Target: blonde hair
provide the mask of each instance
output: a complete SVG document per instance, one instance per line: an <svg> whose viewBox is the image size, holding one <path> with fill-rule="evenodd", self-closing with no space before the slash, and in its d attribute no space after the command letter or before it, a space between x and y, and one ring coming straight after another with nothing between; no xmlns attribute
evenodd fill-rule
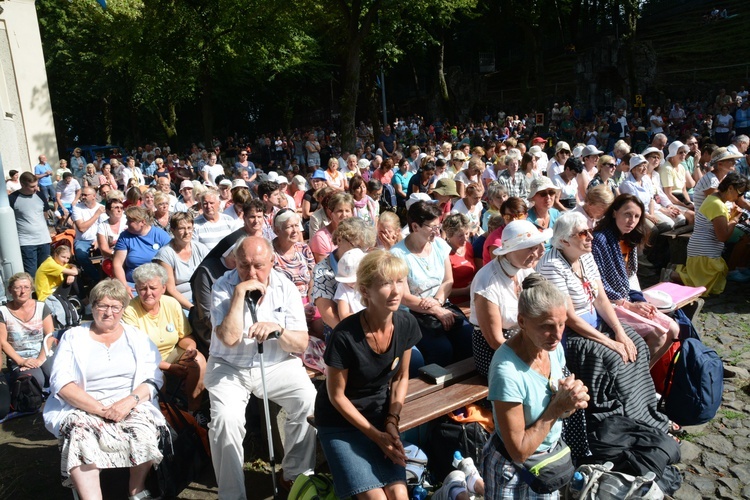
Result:
<svg viewBox="0 0 750 500"><path fill-rule="evenodd" d="M93 305L95 305L103 299L108 298L120 302L123 307L125 307L129 304L130 298L125 285L118 280L114 279L105 279L94 286L89 295L89 302ZM130 207L133 208L141 208L139 207Z"/></svg>
<svg viewBox="0 0 750 500"><path fill-rule="evenodd" d="M604 184L600 184L588 190L585 199L585 203L589 205L602 205L608 207L611 205L614 200L614 195L608 185Z"/></svg>
<svg viewBox="0 0 750 500"><path fill-rule="evenodd" d="M384 282L393 282L405 278L408 273L408 267L405 261L399 257L385 250L374 250L366 255L362 260L357 269L357 286L362 296L361 302L366 308L368 305L367 300L363 291Z"/></svg>

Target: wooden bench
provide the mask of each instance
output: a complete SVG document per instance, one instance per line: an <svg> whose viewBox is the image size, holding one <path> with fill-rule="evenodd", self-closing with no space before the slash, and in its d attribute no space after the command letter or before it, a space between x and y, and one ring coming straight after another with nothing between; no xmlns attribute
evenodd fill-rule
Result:
<svg viewBox="0 0 750 500"><path fill-rule="evenodd" d="M445 367L454 377L442 384L433 384L425 381L420 378L410 380L407 394L401 416L399 428L402 432L413 428L437 418L468 404L475 402L486 397L488 393L487 379L476 372L473 357Z"/></svg>
<svg viewBox="0 0 750 500"><path fill-rule="evenodd" d="M673 264L685 264L687 259L687 246L690 238L693 232L693 225L686 225L660 234L660 237L667 238L669 246L670 256L670 262Z"/></svg>
<svg viewBox="0 0 750 500"><path fill-rule="evenodd" d="M409 379L407 393L404 406L401 413L400 430L405 431L439 417L457 409L467 404L475 402L487 396L488 390L486 377L479 375L476 370L473 358L469 358L444 367L454 375L452 379L440 384L434 384L420 378ZM314 416L310 415L307 420L310 425L315 426Z"/></svg>

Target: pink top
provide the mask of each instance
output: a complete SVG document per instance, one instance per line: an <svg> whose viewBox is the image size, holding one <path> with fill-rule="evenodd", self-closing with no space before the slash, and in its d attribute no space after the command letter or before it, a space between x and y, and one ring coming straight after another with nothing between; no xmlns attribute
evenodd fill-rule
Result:
<svg viewBox="0 0 750 500"><path fill-rule="evenodd" d="M384 173L382 169L378 167L372 174L372 178L379 180L383 184L391 184L392 179L394 174L394 170L392 169Z"/></svg>
<svg viewBox="0 0 750 500"><path fill-rule="evenodd" d="M336 247L333 242L332 235L327 226L325 226L317 231L314 236L310 239L309 248L316 254L329 255Z"/></svg>
<svg viewBox="0 0 750 500"><path fill-rule="evenodd" d="M504 227L503 226L490 233L487 237L484 244L482 258L485 265L489 263L494 257L490 252L490 246L496 246L500 248L502 239L502 234Z"/></svg>

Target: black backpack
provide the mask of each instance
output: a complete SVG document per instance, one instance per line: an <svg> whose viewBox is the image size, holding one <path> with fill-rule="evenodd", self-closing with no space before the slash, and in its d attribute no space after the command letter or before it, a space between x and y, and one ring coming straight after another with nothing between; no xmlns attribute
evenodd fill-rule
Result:
<svg viewBox="0 0 750 500"><path fill-rule="evenodd" d="M0 420L4 419L10 411L10 390L6 379L4 375L0 373Z"/></svg>
<svg viewBox="0 0 750 500"><path fill-rule="evenodd" d="M28 373L21 373L12 385L11 396L11 407L13 411L26 413L38 411L42 406L44 399L42 388L36 378Z"/></svg>
<svg viewBox="0 0 750 500"><path fill-rule="evenodd" d="M429 467L434 479L443 478L454 469L452 463L455 451L460 451L463 457L473 459L475 465L479 466L484 446L491 436L478 422L459 423L446 416L436 419L430 433L430 441L426 444L425 451L429 460Z"/></svg>

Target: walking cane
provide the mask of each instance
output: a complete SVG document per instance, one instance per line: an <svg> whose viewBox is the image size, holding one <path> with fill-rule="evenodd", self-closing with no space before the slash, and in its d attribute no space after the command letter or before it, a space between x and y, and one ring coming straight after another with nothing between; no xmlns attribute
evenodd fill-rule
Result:
<svg viewBox="0 0 750 500"><path fill-rule="evenodd" d="M263 400L270 460L269 459L272 474L273 496L274 499L278 498L278 489L276 477L275 460L272 431L270 416L269 401L266 386L264 358L263 357L263 343L258 341L258 352L260 360L261 376L261 380L263 391ZM261 299L263 294L260 290L247 291L245 297L245 302L250 312L253 324L258 323L256 311L257 302ZM271 333L268 337L268 339L280 337L280 332L276 331Z"/></svg>

